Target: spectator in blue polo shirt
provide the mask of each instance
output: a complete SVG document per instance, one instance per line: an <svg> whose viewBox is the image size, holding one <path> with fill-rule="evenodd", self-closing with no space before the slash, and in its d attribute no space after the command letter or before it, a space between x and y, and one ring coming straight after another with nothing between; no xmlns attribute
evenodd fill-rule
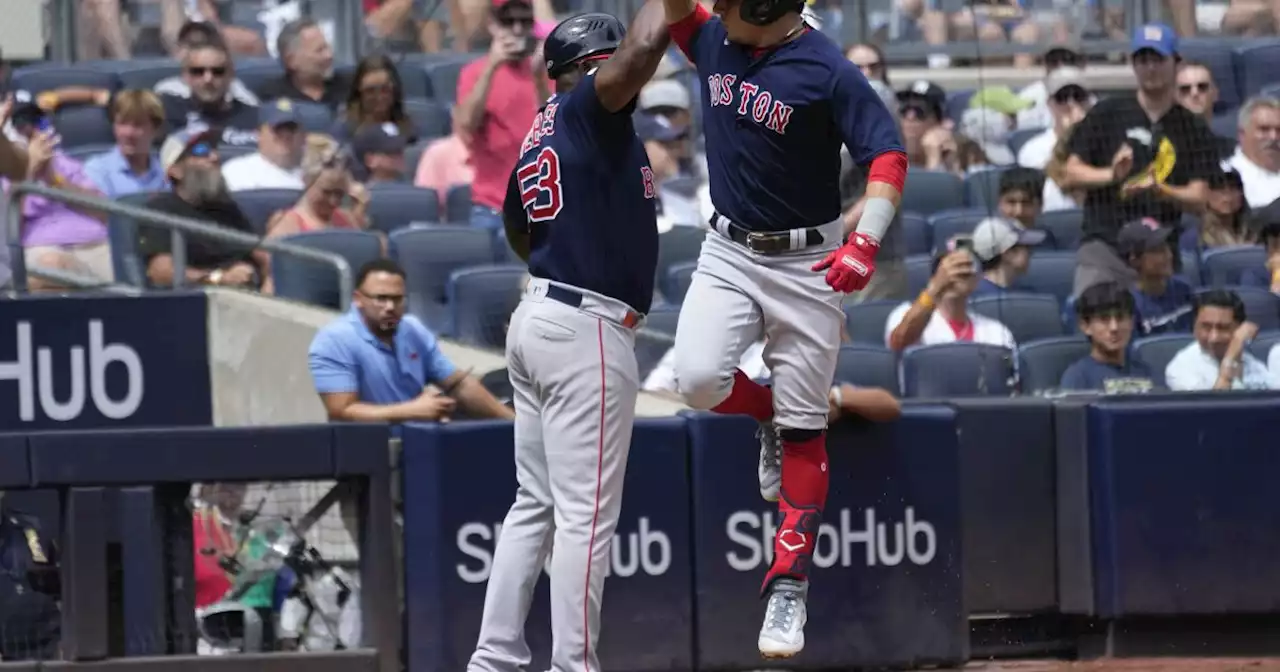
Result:
<svg viewBox="0 0 1280 672"><path fill-rule="evenodd" d="M85 162L84 170L96 186L109 198L114 199L133 193L168 191L168 185L165 173L154 147L157 135L164 122L163 107L158 97L153 92L142 90L128 90L118 93L110 102L108 113L112 121L116 146L105 153L93 156Z"/></svg>
<svg viewBox="0 0 1280 672"><path fill-rule="evenodd" d="M357 274L352 310L318 332L309 350L309 362L314 384L331 420L404 422L415 421L448 421L459 406L468 417L514 419L514 412L491 395L468 371L460 370L441 352L435 335L415 316L405 315L405 272L393 260L381 259L367 263Z"/></svg>
<svg viewBox="0 0 1280 672"><path fill-rule="evenodd" d="M1062 375L1060 386L1063 390L1115 393L1144 392L1151 390L1153 386L1151 373L1143 363L1128 357L1128 348L1133 334L1135 302L1133 294L1119 282L1108 282L1091 286L1082 292L1074 305L1080 329L1090 340L1090 354L1070 365Z"/></svg>
<svg viewBox="0 0 1280 672"><path fill-rule="evenodd" d="M1145 218L1125 224L1118 233L1117 246L1120 253L1137 273L1137 280L1132 288L1135 305L1136 326L1141 336L1163 333L1191 332L1193 319L1192 312L1193 290L1185 281L1174 277L1173 250L1168 240L1173 230L1163 226L1154 218Z"/></svg>

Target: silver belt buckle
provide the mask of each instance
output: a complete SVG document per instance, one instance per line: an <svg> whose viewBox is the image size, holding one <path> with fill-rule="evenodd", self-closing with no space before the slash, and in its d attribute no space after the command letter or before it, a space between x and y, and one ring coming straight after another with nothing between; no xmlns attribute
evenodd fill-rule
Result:
<svg viewBox="0 0 1280 672"><path fill-rule="evenodd" d="M757 232L752 231L747 233L747 247L755 252L762 252L762 250L757 247L757 243L767 240L767 235Z"/></svg>

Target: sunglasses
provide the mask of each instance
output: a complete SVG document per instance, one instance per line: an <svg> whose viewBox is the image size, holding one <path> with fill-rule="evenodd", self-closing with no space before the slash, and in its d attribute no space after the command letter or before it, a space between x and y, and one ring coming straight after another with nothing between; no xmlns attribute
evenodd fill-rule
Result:
<svg viewBox="0 0 1280 672"><path fill-rule="evenodd" d="M931 117L929 110L924 106L917 104L905 104L899 107L899 113L902 118L909 119L918 119L923 120Z"/></svg>
<svg viewBox="0 0 1280 672"><path fill-rule="evenodd" d="M517 17L507 16L498 18L498 23L504 27L511 28L518 25L530 30L535 22L533 17L527 17L521 16Z"/></svg>
<svg viewBox="0 0 1280 672"><path fill-rule="evenodd" d="M375 94L394 93L394 86L390 83L364 85L359 89L362 94Z"/></svg>
<svg viewBox="0 0 1280 672"><path fill-rule="evenodd" d="M1199 93L1207 93L1210 89L1212 85L1208 82L1198 82L1198 83L1179 85L1178 88L1179 92L1184 95L1190 95L1193 91Z"/></svg>
<svg viewBox="0 0 1280 672"><path fill-rule="evenodd" d="M1052 95L1052 100L1058 104L1066 104L1072 102L1082 104L1086 104L1090 98L1090 94L1082 88L1073 86L1067 86Z"/></svg>
<svg viewBox="0 0 1280 672"><path fill-rule="evenodd" d="M189 157L202 158L209 158L215 152L211 144L205 142L201 142L194 145L188 150L187 154Z"/></svg>
<svg viewBox="0 0 1280 672"><path fill-rule="evenodd" d="M203 67L197 66L186 68L186 72L191 75L197 77L202 77L208 74L212 75L216 77L221 77L226 75L229 69L225 66Z"/></svg>
<svg viewBox="0 0 1280 672"><path fill-rule="evenodd" d="M866 63L861 64L855 63L856 67L857 67L861 70L867 71L874 70L881 67L883 64L879 60L874 62Z"/></svg>

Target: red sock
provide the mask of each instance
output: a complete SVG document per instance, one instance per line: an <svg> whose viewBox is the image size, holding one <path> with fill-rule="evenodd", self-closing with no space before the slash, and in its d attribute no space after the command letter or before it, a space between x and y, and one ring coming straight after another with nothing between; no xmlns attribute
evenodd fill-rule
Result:
<svg viewBox="0 0 1280 672"><path fill-rule="evenodd" d="M761 590L766 592L774 579L785 577L807 580L812 554L816 543L829 485L829 472L824 432L817 437L799 442L783 440L782 483L779 510L781 520L775 540L774 558Z"/></svg>
<svg viewBox="0 0 1280 672"><path fill-rule="evenodd" d="M766 421L773 416L773 402L771 389L754 381L739 369L735 369L734 377L729 396L711 410L717 413L747 415L759 421Z"/></svg>

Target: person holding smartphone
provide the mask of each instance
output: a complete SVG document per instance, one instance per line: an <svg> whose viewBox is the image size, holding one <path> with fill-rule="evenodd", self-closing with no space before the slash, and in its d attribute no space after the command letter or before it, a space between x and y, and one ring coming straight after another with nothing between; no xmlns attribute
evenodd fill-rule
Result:
<svg viewBox="0 0 1280 672"><path fill-rule="evenodd" d="M973 239L967 236L957 236L949 240L945 251L937 254L933 262L933 274L925 288L914 301L903 303L890 314L886 322L886 345L897 352L912 346L968 341L1014 348L1015 344L1012 334L1006 326L997 320L968 311L968 300L978 285L980 263L973 249Z"/></svg>

